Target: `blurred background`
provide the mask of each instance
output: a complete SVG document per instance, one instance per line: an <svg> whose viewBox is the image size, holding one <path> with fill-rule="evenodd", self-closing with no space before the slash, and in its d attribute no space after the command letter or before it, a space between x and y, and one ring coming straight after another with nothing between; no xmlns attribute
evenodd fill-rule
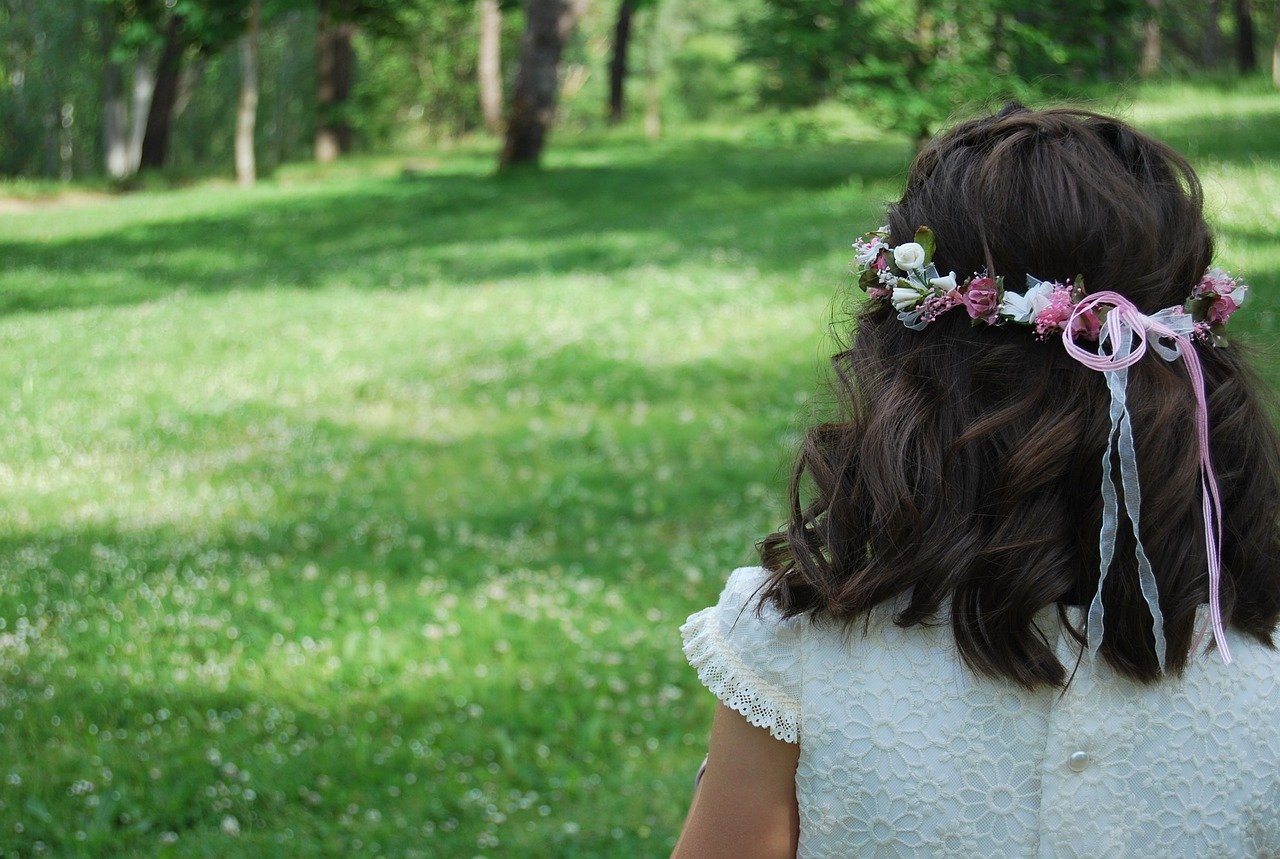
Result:
<svg viewBox="0 0 1280 859"><path fill-rule="evenodd" d="M881 220L919 143L951 121L1013 97L1035 105L1069 101L1120 114L1187 153L1203 177L1221 263L1255 286L1232 330L1255 347L1267 382L1280 383L1275 316L1280 293L1280 4L1273 0L915 0L0 0L0 605L0 856L665 856L679 831L714 704L682 659L677 628L780 521L789 461L806 426L825 413L824 368L851 307L850 242Z"/></svg>

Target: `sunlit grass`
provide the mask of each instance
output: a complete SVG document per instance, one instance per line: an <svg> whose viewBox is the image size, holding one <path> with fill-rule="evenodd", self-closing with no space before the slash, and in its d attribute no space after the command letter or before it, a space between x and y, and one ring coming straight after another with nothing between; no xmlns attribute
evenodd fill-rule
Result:
<svg viewBox="0 0 1280 859"><path fill-rule="evenodd" d="M778 521L786 463L816 401L833 307L847 283L848 245L895 191L911 149L848 120L834 140L770 121L649 144L632 137L557 142L544 175L492 176L489 153L467 146L411 159L368 158L333 169L292 167L251 193L218 184L0 214L0 376L7 440L0 481L0 853L20 855L662 855L673 843L704 744L710 702L681 658L676 629L687 613L713 600L728 570L752 559L752 543ZM1225 264L1248 275L1256 292L1233 325L1263 344L1274 342L1280 274L1279 96L1257 92L1166 98L1156 91L1133 112L1202 165ZM1217 144L1212 124L1242 116L1241 136Z"/></svg>

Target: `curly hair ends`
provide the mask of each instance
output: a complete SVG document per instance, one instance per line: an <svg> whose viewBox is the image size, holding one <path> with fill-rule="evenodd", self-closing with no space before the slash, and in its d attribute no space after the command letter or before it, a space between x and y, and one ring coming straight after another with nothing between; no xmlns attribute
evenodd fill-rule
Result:
<svg viewBox="0 0 1280 859"><path fill-rule="evenodd" d="M808 431L791 476L788 523L758 544L763 565L773 572L760 597L788 616L807 613L851 623L877 605L909 591L909 601L894 621L903 627L930 622L946 602L961 657L977 672L1023 684L1065 686L1069 675L1033 622L1041 608L1058 605L1060 618L1083 644L1084 630L1070 626L1065 606L1089 604L1098 582L1101 463L1110 427L1104 376L1072 360L1057 341L1037 342L1025 328L976 326L962 313L944 314L920 332L904 328L886 302L867 301L859 309L851 342L832 359L840 416ZM1190 165L1172 149L1113 118L1071 108L1035 111L1013 104L997 114L963 123L928 146L911 166L903 198L889 208L891 244L910 241L921 224L934 229L938 270L966 274L984 269L1020 285L1028 273L1050 281L1082 276L1087 291L1115 290L1149 313L1184 302L1213 257L1199 183ZM1221 486L1224 518L1222 602L1226 624L1271 646L1280 608L1280 442L1268 414L1269 395L1249 365L1247 348L1233 338L1227 349L1198 345L1206 377L1213 462ZM1130 369L1129 396L1142 489L1142 541L1157 577L1171 672L1181 675L1194 642L1196 609L1209 596L1194 423L1195 401L1185 367L1150 356ZM1117 672L1144 683L1160 679L1149 612L1139 590L1133 531L1122 525L1103 597L1107 621L1100 654Z"/></svg>

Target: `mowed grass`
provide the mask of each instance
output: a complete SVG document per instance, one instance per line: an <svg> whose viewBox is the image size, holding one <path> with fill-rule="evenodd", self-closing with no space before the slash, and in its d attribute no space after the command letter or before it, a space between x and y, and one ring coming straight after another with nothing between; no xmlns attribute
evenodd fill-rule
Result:
<svg viewBox="0 0 1280 859"><path fill-rule="evenodd" d="M848 246L898 190L910 147L855 128L820 142L779 143L778 124L644 143L622 135L587 141L557 140L544 174L493 178L488 153L464 148L414 160L362 159L329 172L297 168L250 192L213 185L0 214L0 380L5 418L0 501L0 854L231 856L663 856L679 830L713 705L681 658L677 628L687 614L714 600L728 571L753 559L752 544L780 521L787 463L820 401L830 322L848 298ZM1280 382L1275 343L1280 281L1280 94L1184 88L1147 91L1132 115L1194 156L1205 180L1225 266L1247 274L1255 292L1232 326L1260 346L1267 379Z"/></svg>

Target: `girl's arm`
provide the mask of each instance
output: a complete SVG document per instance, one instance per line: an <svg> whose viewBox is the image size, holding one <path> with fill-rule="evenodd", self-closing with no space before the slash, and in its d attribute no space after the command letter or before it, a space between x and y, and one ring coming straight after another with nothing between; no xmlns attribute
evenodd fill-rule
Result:
<svg viewBox="0 0 1280 859"><path fill-rule="evenodd" d="M672 859L709 859L714 856L741 859L794 859L797 844L799 821L794 779L800 746L775 739L768 730L751 725L742 715L719 703L713 722L706 773L695 791L693 802Z"/></svg>

